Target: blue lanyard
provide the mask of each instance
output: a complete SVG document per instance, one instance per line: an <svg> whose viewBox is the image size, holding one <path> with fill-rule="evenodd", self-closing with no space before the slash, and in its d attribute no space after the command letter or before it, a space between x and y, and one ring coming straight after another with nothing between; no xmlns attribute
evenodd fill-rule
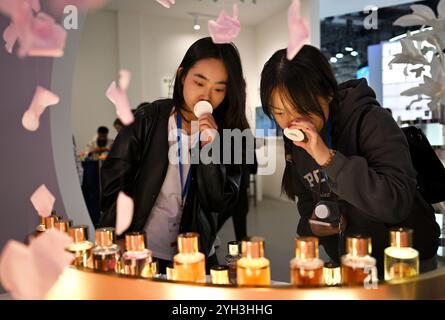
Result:
<svg viewBox="0 0 445 320"><path fill-rule="evenodd" d="M187 175L186 182L185 186L183 186L183 180L182 159L182 155L181 151L182 145L182 119L181 114L178 110L177 115L177 120L176 118L178 133L178 147L179 167L180 183L182 192L181 195L181 205L183 208L184 204L184 200L187 194L190 183L190 178L191 166L190 168Z"/></svg>

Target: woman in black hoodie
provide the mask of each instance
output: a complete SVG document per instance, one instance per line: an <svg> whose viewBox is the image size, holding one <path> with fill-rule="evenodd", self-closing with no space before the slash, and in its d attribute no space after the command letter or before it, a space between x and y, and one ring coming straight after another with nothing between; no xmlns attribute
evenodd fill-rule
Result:
<svg viewBox="0 0 445 320"><path fill-rule="evenodd" d="M301 130L303 141L291 141L285 136L286 167L282 184L283 191L292 199L298 198L298 209L301 216L297 232L303 236L318 236L330 258L337 262L344 251L344 236L350 234L366 234L372 238L372 252L377 261L379 275L383 273L383 251L389 244L389 228L401 226L414 229L414 248L420 252L420 272L434 269L437 264L436 255L440 230L435 220L433 209L416 190L416 173L411 162L408 145L404 135L389 113L379 105L373 91L364 79L354 80L338 85L327 59L316 47L305 45L293 60L288 60L284 49L275 53L265 65L261 77L261 99L265 113L274 119L280 127L292 131ZM339 223L324 225L310 223L317 219L313 211L320 200L331 200L341 213Z"/></svg>

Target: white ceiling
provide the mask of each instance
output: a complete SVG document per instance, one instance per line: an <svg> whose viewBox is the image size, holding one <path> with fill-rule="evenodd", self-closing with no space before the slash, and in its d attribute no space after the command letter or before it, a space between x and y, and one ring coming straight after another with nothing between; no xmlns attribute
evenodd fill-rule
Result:
<svg viewBox="0 0 445 320"><path fill-rule="evenodd" d="M168 9L163 7L154 0L111 0L107 8L113 10L136 11L145 11L157 16L169 17L183 19L194 19L187 12L197 12L209 15L218 16L219 12L224 8L230 15L232 12L232 4L236 1L234 0L202 0L176 0L176 3ZM256 0L256 4L252 4L252 0L246 0L242 1L237 1L240 12L240 19L244 25L256 25L272 15L286 9L290 5L290 0Z"/></svg>
<svg viewBox="0 0 445 320"><path fill-rule="evenodd" d="M136 11L144 11L156 16L184 19L194 19L187 13L192 12L196 12L208 15L217 16L222 9L232 12L232 5L235 1L238 3L240 11L240 19L244 25L257 25L269 17L287 8L290 4L292 0L256 0L256 4L253 4L251 0L176 0L176 3L168 9L163 7L154 0L111 0L105 8L111 10ZM363 11L365 7L371 4L380 7L385 7L400 4L414 2L413 0L320 0L320 16L321 18L355 12Z"/></svg>

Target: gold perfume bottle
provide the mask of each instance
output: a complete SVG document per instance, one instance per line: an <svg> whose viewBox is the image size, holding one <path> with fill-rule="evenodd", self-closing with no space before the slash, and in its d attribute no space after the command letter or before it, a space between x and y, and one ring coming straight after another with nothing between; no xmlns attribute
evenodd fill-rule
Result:
<svg viewBox="0 0 445 320"><path fill-rule="evenodd" d="M400 280L419 275L419 255L418 251L412 248L413 230L406 228L395 228L390 230L390 246L384 250L385 281Z"/></svg>
<svg viewBox="0 0 445 320"><path fill-rule="evenodd" d="M371 238L360 235L352 235L346 237L346 244L347 254L341 257L342 269L342 282L344 285L357 286L365 286L370 282L374 284L377 280L376 259L370 256L372 249Z"/></svg>
<svg viewBox="0 0 445 320"><path fill-rule="evenodd" d="M45 217L43 217L39 216L39 226L38 224L35 230L34 236L37 236L45 232L46 230L45 221Z"/></svg>
<svg viewBox="0 0 445 320"><path fill-rule="evenodd" d="M222 285L226 285L230 284L229 277L229 267L227 266L215 266L210 269L210 271L212 284Z"/></svg>
<svg viewBox="0 0 445 320"><path fill-rule="evenodd" d="M58 217L54 215L49 215L51 216L46 217L44 221L45 226L45 230L48 230L52 228L55 228L55 224L59 219Z"/></svg>
<svg viewBox="0 0 445 320"><path fill-rule="evenodd" d="M65 233L69 235L69 230L72 225L72 220L58 220L60 221L56 221L54 225L55 225L55 229L59 230L61 232Z"/></svg>
<svg viewBox="0 0 445 320"><path fill-rule="evenodd" d="M91 257L91 253L94 246L92 242L88 241L88 226L75 226L70 228L69 233L72 238L74 242L67 247L67 250L75 255L75 259L74 259L72 264L77 267L92 268Z"/></svg>
<svg viewBox="0 0 445 320"><path fill-rule="evenodd" d="M225 259L226 263L229 268L229 275L230 283L235 284L237 283L236 268L237 270L237 261L242 258L240 251L240 242L236 241L230 241L232 242L228 242L228 255L226 255Z"/></svg>
<svg viewBox="0 0 445 320"><path fill-rule="evenodd" d="M206 283L205 260L205 255L198 251L199 235L196 233L185 233L183 234L179 234L177 238L178 248L179 253L174 256L173 261L175 273L175 280L180 281L203 283Z"/></svg>
<svg viewBox="0 0 445 320"><path fill-rule="evenodd" d="M145 233L141 232L133 232L125 234L125 245L126 251L123 253L121 261L122 267L122 273L126 275L136 276L141 277L148 278L152 278L156 275L153 274L152 259L152 252L146 248L146 242Z"/></svg>
<svg viewBox="0 0 445 320"><path fill-rule="evenodd" d="M266 286L270 285L270 263L268 259L264 257L264 239L259 237L250 237L243 240L241 244L242 248L242 258L237 263L237 284L245 286Z"/></svg>
<svg viewBox="0 0 445 320"><path fill-rule="evenodd" d="M167 280L171 281L175 281L176 280L175 271L173 264L168 264L166 268L166 274Z"/></svg>
<svg viewBox="0 0 445 320"><path fill-rule="evenodd" d="M295 239L295 258L290 261L291 277L291 285L308 286L320 286L324 284L323 275L323 268L324 262L319 257L318 238L314 237L302 237Z"/></svg>
<svg viewBox="0 0 445 320"><path fill-rule="evenodd" d="M115 242L115 228L101 228L96 230L95 235L96 245L92 251L93 269L104 272L113 272L120 273L120 247Z"/></svg>
<svg viewBox="0 0 445 320"><path fill-rule="evenodd" d="M331 262L329 262L324 264L323 271L323 276L325 285L330 286L338 286L342 284L341 273L341 267L337 263Z"/></svg>

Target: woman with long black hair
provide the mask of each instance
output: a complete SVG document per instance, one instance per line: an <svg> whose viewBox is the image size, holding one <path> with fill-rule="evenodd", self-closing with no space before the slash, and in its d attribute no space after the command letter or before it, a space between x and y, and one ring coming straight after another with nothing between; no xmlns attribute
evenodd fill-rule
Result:
<svg viewBox="0 0 445 320"><path fill-rule="evenodd" d="M274 119L292 140L284 136L286 159L286 165L282 184L283 190L293 201L297 196L300 219L297 232L301 235L317 235L329 256L336 262L344 252L344 234L366 234L372 238L372 253L377 260L379 273L383 273L383 251L389 244L389 227L408 227L414 229L414 247L420 252L420 272L435 269L440 227L435 223L434 210L422 197L416 189L416 173L411 162L408 145L403 133L387 111L380 106L373 91L365 79L353 80L338 85L327 59L316 47L305 45L292 60L288 60L284 49L275 53L265 65L261 77L261 99L265 113ZM318 209L321 216L325 216L332 204L331 213L339 212L338 220L327 222L316 215Z"/></svg>
<svg viewBox="0 0 445 320"><path fill-rule="evenodd" d="M102 167L101 175L102 189L102 215L101 226L114 226L116 219L116 199L121 190L133 198L135 206L133 219L129 231L145 231L147 235L147 246L160 263L161 272L171 262L176 251L176 238L179 233L188 232L199 232L201 249L207 258L207 267L217 264L213 243L216 237L218 216L237 200L242 170L240 165L216 163L205 164L201 162L194 164L181 161L183 155L213 143L212 140L195 141L198 135L192 133L192 122L197 121L200 134L210 130L222 133L222 129L247 129L248 125L245 114L245 104L246 100L245 83L239 54L234 44L214 44L210 38L203 38L194 43L187 52L177 70L174 87L173 99L161 100L141 105L135 113L135 122L121 130L115 141L108 157ZM214 113L208 112L198 117L193 111L196 104L203 101L210 103ZM185 140L188 147L183 148ZM171 158L172 153L178 156Z"/></svg>

